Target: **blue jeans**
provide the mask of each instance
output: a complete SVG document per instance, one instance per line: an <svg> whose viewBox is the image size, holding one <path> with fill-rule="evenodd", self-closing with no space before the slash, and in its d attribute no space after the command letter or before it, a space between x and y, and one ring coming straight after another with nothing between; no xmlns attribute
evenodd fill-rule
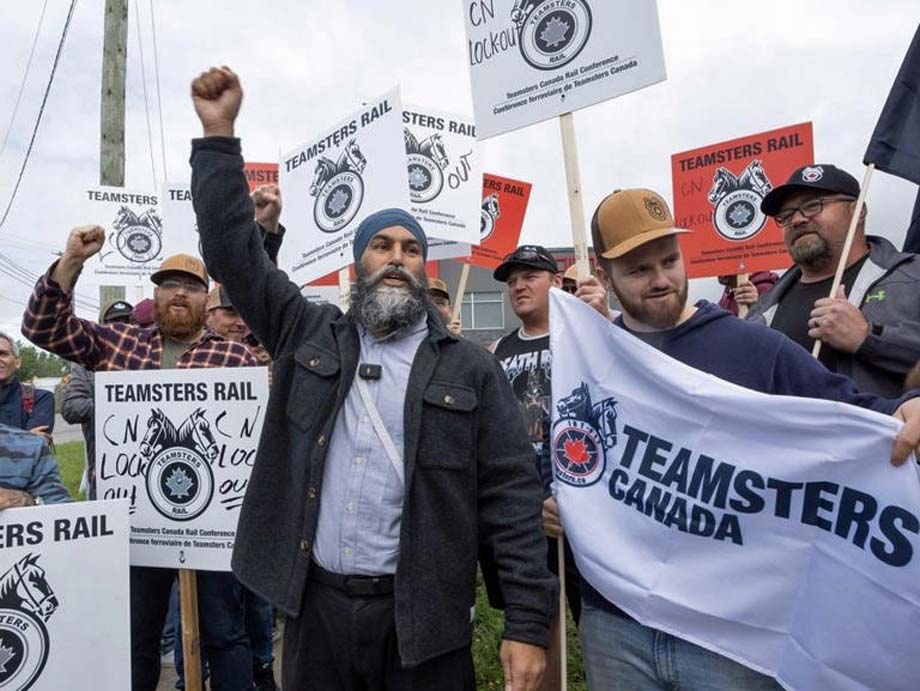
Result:
<svg viewBox="0 0 920 691"><path fill-rule="evenodd" d="M579 633L589 689L593 691L782 691L782 687L771 677L759 673L727 658L664 632L645 626L634 620L595 607L583 601Z"/></svg>
<svg viewBox="0 0 920 691"><path fill-rule="evenodd" d="M231 573L198 572L199 622L202 652L210 662L211 686L212 691L250 691L252 684L252 655L245 629L240 591ZM131 607L132 691L155 691L160 677L160 639L169 606L169 595L176 575L174 570L143 567L131 567ZM177 646L181 646L181 640L177 638Z"/></svg>
<svg viewBox="0 0 920 691"><path fill-rule="evenodd" d="M273 648L272 633L274 618L273 608L270 603L251 591L241 587L243 592L246 626L252 649L253 663L262 666L273 661Z"/></svg>

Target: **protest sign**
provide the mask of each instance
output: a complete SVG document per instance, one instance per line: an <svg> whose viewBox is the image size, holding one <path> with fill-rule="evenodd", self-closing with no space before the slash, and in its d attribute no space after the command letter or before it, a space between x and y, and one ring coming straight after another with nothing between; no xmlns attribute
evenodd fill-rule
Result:
<svg viewBox="0 0 920 691"><path fill-rule="evenodd" d="M87 189L83 191L83 204L86 216L106 229L106 239L102 250L87 262L88 274L108 284L120 285L144 283L149 275L155 271L164 257L182 251L183 241L182 235L164 234L157 193L129 190L122 188L100 186Z"/></svg>
<svg viewBox="0 0 920 691"><path fill-rule="evenodd" d="M487 173L483 177L479 245L472 248L470 263L477 266L494 269L501 263L505 255L513 251L518 245L532 185L528 183Z"/></svg>
<svg viewBox="0 0 920 691"><path fill-rule="evenodd" d="M479 238L479 219L478 208L482 174L476 148L475 127L468 117L427 108L407 106L403 113L403 122L411 211L430 238L465 243L476 243Z"/></svg>
<svg viewBox="0 0 920 691"><path fill-rule="evenodd" d="M788 396L770 396L728 383L677 361L637 339L573 297L553 289L550 303L553 412L551 444L555 484L563 524L583 577L604 597L643 623L698 644L776 678L789 689L914 689L920 673L914 635L920 622L920 517L920 481L912 461L896 469L888 462L899 423L894 418L840 403Z"/></svg>
<svg viewBox="0 0 920 691"><path fill-rule="evenodd" d="M92 689L96 691L122 691L130 687L130 618L127 502L85 502L0 511L0 688L12 691L58 691L62 689Z"/></svg>
<svg viewBox="0 0 920 691"><path fill-rule="evenodd" d="M654 0L482 0L462 0L468 43L468 52L477 134L481 140L586 107L666 79L656 4Z"/></svg>
<svg viewBox="0 0 920 691"><path fill-rule="evenodd" d="M228 571L237 521L254 461L268 395L267 369L246 367L236 368L101 372L95 374L96 444L99 495L104 498L127 498L131 503L131 565Z"/></svg>
<svg viewBox="0 0 920 691"><path fill-rule="evenodd" d="M795 169L814 162L812 123L801 123L672 155L672 177L675 220L678 227L692 229L693 233L681 236L681 245L687 266L688 277L693 278L756 272L787 267L791 264L780 227L760 211L761 200L774 187L784 183Z"/></svg>
<svg viewBox="0 0 920 691"><path fill-rule="evenodd" d="M295 282L303 284L349 265L352 261L352 241L358 225L368 214L385 208L396 207L405 209L409 207L405 149L402 128L402 108L398 88L370 101L367 105L312 140L281 156L280 182L285 208L284 216L287 233L279 262Z"/></svg>
<svg viewBox="0 0 920 691"><path fill-rule="evenodd" d="M190 184L186 182L166 182L161 186L160 201L160 209L164 233L182 239L182 251L201 258L202 254ZM250 191L263 184L277 184L278 176L278 164L272 163L246 162L244 166L244 171ZM168 252L166 256L176 252Z"/></svg>

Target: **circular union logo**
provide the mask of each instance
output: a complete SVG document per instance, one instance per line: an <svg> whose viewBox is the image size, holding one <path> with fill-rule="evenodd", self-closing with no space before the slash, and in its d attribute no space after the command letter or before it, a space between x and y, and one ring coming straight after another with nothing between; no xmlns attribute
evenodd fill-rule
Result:
<svg viewBox="0 0 920 691"><path fill-rule="evenodd" d="M487 240L493 233L495 229L496 220L491 213L485 209L481 209L480 241L481 243Z"/></svg>
<svg viewBox="0 0 920 691"><path fill-rule="evenodd" d="M522 56L528 64L535 68L543 70L554 70L571 62L584 48L590 36L592 25L592 16L590 8L586 0L571 0L562 4L557 0L542 0L530 9L519 30L520 48Z"/></svg>
<svg viewBox="0 0 920 691"><path fill-rule="evenodd" d="M746 241L753 237L764 227L767 216L760 211L761 195L751 190L737 190L728 194L718 202L713 217L713 224L718 233L724 238L731 241Z"/></svg>
<svg viewBox="0 0 920 691"><path fill-rule="evenodd" d="M592 425L581 420L573 419L562 419L555 422L552 438L552 452L556 478L572 486L590 486L601 478L605 468L605 456L601 439Z"/></svg>
<svg viewBox="0 0 920 691"><path fill-rule="evenodd" d="M147 470L146 487L151 502L158 512L171 520L184 521L193 519L206 510L210 503L214 492L214 481L213 472L208 462L197 453L185 447L172 447L163 450L153 460Z"/></svg>
<svg viewBox="0 0 920 691"><path fill-rule="evenodd" d="M162 245L159 234L147 226L137 225L124 228L117 233L116 246L119 252L128 260L137 263L145 263L155 258L160 252Z"/></svg>
<svg viewBox="0 0 920 691"><path fill-rule="evenodd" d="M430 158L416 153L408 154L408 168L410 195L412 202L419 203L425 203L433 200L439 195L443 187L444 177L440 167Z"/></svg>
<svg viewBox="0 0 920 691"><path fill-rule="evenodd" d="M644 205L649 214L656 220L662 222L667 219L667 214L660 199L653 197L644 197L643 199Z"/></svg>
<svg viewBox="0 0 920 691"><path fill-rule="evenodd" d="M364 194L364 185L360 176L356 172L346 171L337 174L328 180L317 197L314 207L314 218L317 226L324 232L336 232L351 221L355 216L360 208Z"/></svg>
<svg viewBox="0 0 920 691"><path fill-rule="evenodd" d="M823 168L820 166L810 167L810 166L803 169L801 176L802 180L806 182L818 182L823 176Z"/></svg>
<svg viewBox="0 0 920 691"><path fill-rule="evenodd" d="M48 632L43 622L28 612L14 609L2 608L0 612L0 689L8 689L12 691L24 691L31 688L42 672L48 656L49 644Z"/></svg>

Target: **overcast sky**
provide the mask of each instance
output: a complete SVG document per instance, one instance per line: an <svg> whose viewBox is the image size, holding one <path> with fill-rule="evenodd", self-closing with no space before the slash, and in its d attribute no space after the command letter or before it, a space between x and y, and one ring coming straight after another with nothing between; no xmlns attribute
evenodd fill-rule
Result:
<svg viewBox="0 0 920 691"><path fill-rule="evenodd" d="M344 117L362 100L400 83L404 102L472 114L462 0L298 0L194 2L154 1L158 61L154 62L150 0L129 8L126 187L156 191L162 179L188 180L189 139L199 132L188 94L190 79L211 64L230 64L241 76L246 98L237 128L248 160L269 161ZM671 199L670 157L673 153L806 120L814 121L816 160L838 164L862 179L861 159L880 110L918 22L917 0L778 0L756 3L733 0L658 0L668 81L576 113L575 119L587 216L602 197L617 187L649 186ZM0 232L0 251L34 275L44 272L72 226L96 221L82 216L80 190L99 183L99 106L104 0L79 0L32 156L12 212ZM481 149L485 171L533 182L534 186L521 240L555 246L570 244L562 151L557 121L550 121L483 142ZM6 150L0 158L0 213L6 206L30 137L70 0L49 0L34 59ZM6 9L0 28L0 136L6 133L43 5L34 0ZM869 192L869 232L884 235L900 246L908 226L916 185L878 173ZM29 287L0 274L0 329L17 331ZM147 76L155 172L151 165L141 64L140 44ZM154 66L158 67L166 161L163 171ZM711 283L695 283L691 294L713 296ZM85 285L80 296L97 301L96 287Z"/></svg>

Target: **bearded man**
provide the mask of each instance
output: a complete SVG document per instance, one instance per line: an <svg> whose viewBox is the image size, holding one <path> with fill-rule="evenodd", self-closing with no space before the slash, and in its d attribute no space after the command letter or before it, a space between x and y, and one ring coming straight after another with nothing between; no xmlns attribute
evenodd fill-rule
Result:
<svg viewBox="0 0 920 691"><path fill-rule="evenodd" d="M229 68L212 69L194 81L191 94L206 136L192 142L192 188L203 252L212 272L274 362L274 380L264 428L238 528L232 568L240 581L287 613L283 651L282 686L287 689L402 689L450 691L476 689L471 655L477 555L480 548L489 551L506 604L501 654L507 689L534 689L540 680L554 602L554 582L546 567L545 543L540 532L541 494L530 446L512 392L497 361L483 349L450 334L427 296L427 235L411 214L399 209L384 209L365 218L356 229L353 251L358 277L348 312L304 300L295 284L265 257L247 191L240 146L232 131L243 98L239 80Z"/></svg>
<svg viewBox="0 0 920 691"><path fill-rule="evenodd" d="M83 226L72 230L63 254L37 283L23 318L22 334L35 344L91 371L253 366L258 363L245 345L227 341L205 327L208 276L202 260L182 253L166 258L151 279L156 285L154 296L154 326L144 328L128 323L97 323L77 318L73 312L73 289L85 262L103 248L105 232L100 226ZM211 689L249 691L252 685L252 658L245 628L241 598L230 573L198 572L199 613L202 646L210 663ZM160 637L176 572L171 569L131 567L132 691L155 691L160 670Z"/></svg>

